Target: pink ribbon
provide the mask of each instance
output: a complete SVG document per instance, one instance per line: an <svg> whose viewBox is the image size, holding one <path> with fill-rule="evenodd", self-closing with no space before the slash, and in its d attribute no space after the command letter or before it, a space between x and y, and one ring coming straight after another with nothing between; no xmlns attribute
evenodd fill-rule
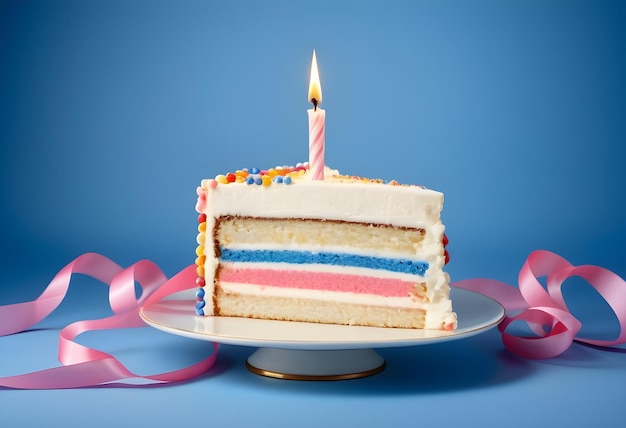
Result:
<svg viewBox="0 0 626 428"><path fill-rule="evenodd" d="M51 389L72 388L110 384L125 384L130 380L141 379L144 383L162 384L190 379L208 370L216 361L218 345L214 343L212 354L196 364L174 371L148 376L137 375L128 370L120 361L110 354L78 344L73 340L85 331L146 326L139 316L139 307L156 302L173 293L195 287L195 265L190 265L168 280L156 265L146 259L124 269L100 254L88 253L78 257L59 272L40 296L34 301L9 305L0 307L0 336L22 332L43 319L56 309L67 293L71 276L76 273L87 275L99 280L109 286L109 302L114 315L101 319L74 322L60 331L58 356L62 366L31 373L0 378L0 387L19 389ZM574 266L556 254L546 251L535 251L528 257L519 274L519 288L491 279L473 279L456 282L453 286L478 292L499 301L508 312L520 312L512 316L507 314L499 326L505 347L519 356L533 359L554 357L568 349L574 341L602 347L614 346L626 343L626 284L623 279L614 273L601 267L589 265ZM614 312L619 322L620 334L615 340L596 340L577 337L582 324L568 311L561 289L562 282L572 277L582 277L599 292ZM507 332L507 327L514 321L525 320L537 337L516 336ZM139 283L143 293L137 298L135 292L135 282ZM548 281L545 289L537 279L546 276Z"/></svg>
<svg viewBox="0 0 626 428"><path fill-rule="evenodd" d="M0 386L18 389L59 389L101 385L116 382L124 384L139 379L144 383L160 384L180 381L192 378L208 370L216 361L218 345L214 343L212 355L195 364L175 371L148 376L142 376L132 373L115 357L107 353L78 344L73 340L83 332L97 330L139 327L147 326L139 316L140 306L153 303L172 293L195 287L195 265L188 266L169 280L155 264L146 260L140 261L125 269L103 256L95 253L87 253L78 257L59 272L36 300L0 307L0 336L21 332L42 320L56 309L66 295L72 274L78 273L93 277L109 286L109 302L114 315L101 319L80 321L70 324L61 330L59 339L58 356L62 366L31 373L0 378ZM139 283L142 291L140 297L136 297L135 282Z"/></svg>
<svg viewBox="0 0 626 428"><path fill-rule="evenodd" d="M601 347L609 347L626 343L626 282L616 274L601 267L590 265L574 266L558 255L543 249L530 254L518 276L519 289L497 281L486 279L472 279L455 282L453 286L478 292L492 298L502 304L508 312L520 312L513 316L507 314L498 327L502 335L503 342L507 349L522 357L532 359L550 358L561 354L575 341ZM583 324L569 312L562 293L562 284L571 277L579 277L584 279L603 297L617 317L621 333L613 340L597 340L576 336ZM513 321L525 321L536 336L517 336L507 332L507 328ZM547 276L545 289L538 279Z"/></svg>

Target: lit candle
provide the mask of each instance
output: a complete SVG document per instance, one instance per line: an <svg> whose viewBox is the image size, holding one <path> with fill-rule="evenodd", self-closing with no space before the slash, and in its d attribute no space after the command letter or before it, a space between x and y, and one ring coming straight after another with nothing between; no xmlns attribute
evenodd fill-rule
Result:
<svg viewBox="0 0 626 428"><path fill-rule="evenodd" d="M322 93L317 64L316 55L314 49L312 59L310 80L308 96L308 100L313 104L314 108L307 110L309 122L309 165L310 175L312 180L324 180L324 163L325 141L325 111L317 106L321 105L322 97Z"/></svg>

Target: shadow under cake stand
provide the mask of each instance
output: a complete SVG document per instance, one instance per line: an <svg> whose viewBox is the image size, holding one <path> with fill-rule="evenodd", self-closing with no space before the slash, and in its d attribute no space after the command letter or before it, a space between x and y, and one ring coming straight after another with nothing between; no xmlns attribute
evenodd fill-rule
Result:
<svg viewBox="0 0 626 428"><path fill-rule="evenodd" d="M496 326L504 317L504 309L499 303L485 296L470 291L453 288L451 292L454 308L458 318L458 329L451 331L366 327L264 320L228 317L198 316L194 315L195 299L195 290L187 290L173 294L149 306L140 308L140 315L147 324L165 332L195 339L225 344L255 347L260 348L247 358L246 366L252 373L281 379L302 380L341 380L358 378L376 374L384 370L386 361L373 349L380 348L424 345L467 338L486 331Z"/></svg>

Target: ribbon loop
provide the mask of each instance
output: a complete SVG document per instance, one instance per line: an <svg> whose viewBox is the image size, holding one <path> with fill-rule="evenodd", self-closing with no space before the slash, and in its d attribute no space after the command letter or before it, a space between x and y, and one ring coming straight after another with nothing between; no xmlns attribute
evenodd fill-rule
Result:
<svg viewBox="0 0 626 428"><path fill-rule="evenodd" d="M168 383L190 379L208 370L216 361L218 345L213 343L213 354L196 364L170 372L147 376L136 375L130 371L115 357L105 352L79 344L74 340L79 334L89 331L147 326L139 316L139 310L142 305L162 298L170 294L195 287L195 265L188 266L169 280L153 262L146 260L140 261L125 269L103 256L95 253L87 253L78 257L59 272L37 300L0 307L0 319L4 320L0 327L0 336L21 332L47 317L59 305L66 295L72 275L78 273L97 279L109 286L109 302L114 315L100 319L74 322L60 330L58 356L62 366L26 374L0 378L0 387L20 389L56 389L92 386L115 382L136 386L136 381L130 384L126 381L134 380L146 383ZM135 286L136 281L142 289L141 295L137 298Z"/></svg>
<svg viewBox="0 0 626 428"><path fill-rule="evenodd" d="M517 289L504 283L496 283L492 280L486 283L481 280L468 280L456 282L450 285L484 294L494 299L504 306L507 313L499 327L506 347L515 354L532 359L553 357L561 354L575 341L605 347L626 344L626 282L615 273L598 266L588 265L574 266L557 254L544 250L539 250L530 254L519 273ZM616 316L619 324L620 333L615 340L598 340L581 338L577 336L582 326L581 322L572 315L567 306L562 291L563 284L568 278L582 277L604 298ZM525 321L537 337L516 336L506 331L511 322L519 320ZM545 289L538 279L547 276ZM520 313L514 316L508 314L521 309ZM544 326L548 327L549 331L544 330Z"/></svg>
<svg viewBox="0 0 626 428"><path fill-rule="evenodd" d="M174 371L148 376L140 376L131 372L118 360L110 354L78 344L73 339L87 331L145 326L139 315L140 306L155 303L170 294L195 287L195 265L188 266L169 280L154 263L147 260L140 261L124 269L104 256L93 253L87 253L78 257L59 272L36 301L0 306L0 336L21 332L47 317L61 302L67 293L72 275L78 273L93 277L109 286L109 302L114 314L103 319L79 321L64 327L59 334L59 359L62 366L27 374L0 378L0 387L23 389L51 389L84 387L131 380L160 384L190 379L208 370L216 361L218 345L213 343L213 354L196 364ZM478 292L494 299L505 307L507 314L499 327L503 342L507 349L520 356L533 359L555 357L568 349L574 341L605 347L626 343L626 283L622 278L607 269L590 265L573 266L565 259L549 251L541 250L530 254L520 271L517 288L492 279L473 279L455 282L452 286ZM618 319L620 332L616 340L597 340L577 337L583 324L569 312L562 293L562 284L571 277L580 277L587 281L606 301ZM537 337L516 336L506 330L515 321L525 321ZM142 294L136 295L135 282L139 284ZM545 288L538 280L547 276Z"/></svg>

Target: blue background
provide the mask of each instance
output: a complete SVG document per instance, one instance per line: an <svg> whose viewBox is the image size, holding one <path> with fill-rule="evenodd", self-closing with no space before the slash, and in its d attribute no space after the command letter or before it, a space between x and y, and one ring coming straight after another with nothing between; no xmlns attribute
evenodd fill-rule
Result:
<svg viewBox="0 0 626 428"><path fill-rule="evenodd" d="M551 249L577 264L599 264L626 277L626 175L624 171L626 124L626 3L615 1L305 1L0 1L0 305L35 299L58 270L84 251L99 251L125 266L144 258L153 259L169 276L193 262L196 236L195 189L201 179L246 166L268 167L307 160L307 93L311 52L316 48L327 114L326 163L344 173L422 184L445 193L444 217L452 260L448 267L453 279L488 277L514 283L525 257L535 249ZM450 426L528 425L545 416L556 426L594 420L608 427L616 421L618 397L626 393L624 355L574 347L558 358L543 362L521 361L504 352L496 331L458 343L382 351L390 367L383 374L359 381L327 384L270 381L248 374L242 365L250 349L224 346L214 374L184 385L142 390L98 389L56 392L0 391L0 417L28 425L49 412L51 422L63 420L54 405L75 403L74 424L105 427L123 416L155 426L200 424L198 414L207 414L226 426L260 424L318 426L339 421L367 426L390 422L399 412L407 424L416 425L437 409ZM55 365L55 330L65 322L106 313L106 289L79 278L61 309L36 332L0 339L0 377ZM144 329L95 337L93 346L107 346L145 375L200 359L207 345ZM595 320L597 297L583 286L571 300ZM128 344L144 339L144 354ZM145 408L158 409L158 417L146 415Z"/></svg>

